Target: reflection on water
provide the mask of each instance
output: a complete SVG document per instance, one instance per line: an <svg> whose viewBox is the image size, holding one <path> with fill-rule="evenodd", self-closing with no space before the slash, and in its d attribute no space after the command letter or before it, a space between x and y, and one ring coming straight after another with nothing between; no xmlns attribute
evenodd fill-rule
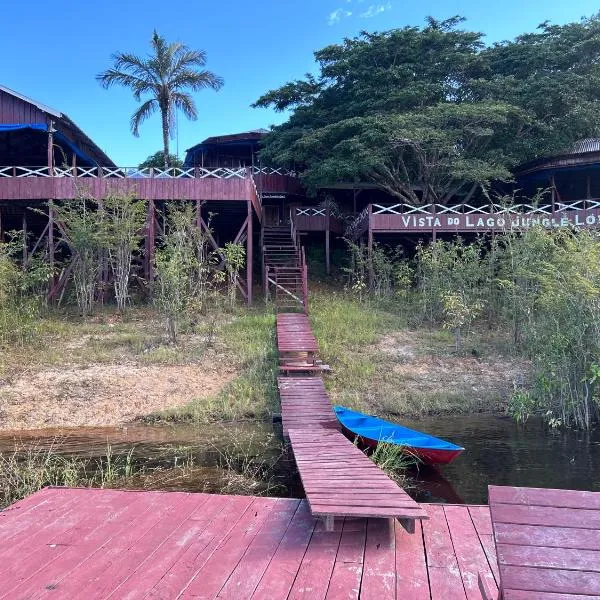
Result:
<svg viewBox="0 0 600 600"><path fill-rule="evenodd" d="M491 484L600 491L600 429L587 433L579 431L549 429L539 420L532 420L521 426L509 418L486 415L473 416L433 417L412 421L402 420L403 424L449 440L465 447L465 451L451 464L440 467L438 471L431 469L424 470L419 475L420 491L414 495L421 501L436 501L478 503L487 503L487 486Z"/></svg>
<svg viewBox="0 0 600 600"><path fill-rule="evenodd" d="M422 468L416 475L416 489L409 491L418 501L486 503L488 484L591 490L600 492L600 429L590 433L562 430L551 430L535 419L521 426L508 418L485 415L434 417L411 421L402 419L402 424L465 446L465 451L452 463L438 469ZM278 485L270 494L301 497L302 489L289 456L281 456L280 431L273 436L273 427L267 423L238 423L227 425L181 426L155 426L135 425L117 428L68 428L0 433L0 453L13 453L16 444L21 447L50 448L65 454L92 458L105 456L109 445L113 454L125 454L133 447L133 459L146 468L162 467L162 472L155 477L138 482L138 487L219 492L224 479L223 454L240 453L239 464L248 459L259 461L270 460L275 464L274 476ZM170 468L192 457L196 469L191 477L179 478Z"/></svg>
<svg viewBox="0 0 600 600"><path fill-rule="evenodd" d="M0 453L26 456L30 450L40 453L50 450L54 453L86 460L90 472L97 470L99 462L106 462L107 452L115 461L130 462L137 476L129 477L121 484L129 488L135 488L219 493L265 493L282 496L298 495L298 482L280 443L277 433L269 423L240 423L227 424L187 425L133 425L121 427L83 427L4 432L0 433Z"/></svg>

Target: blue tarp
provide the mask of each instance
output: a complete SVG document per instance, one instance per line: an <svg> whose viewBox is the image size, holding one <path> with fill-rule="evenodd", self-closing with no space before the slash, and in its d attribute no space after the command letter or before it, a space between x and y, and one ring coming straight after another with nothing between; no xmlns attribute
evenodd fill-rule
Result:
<svg viewBox="0 0 600 600"><path fill-rule="evenodd" d="M54 131L54 139L62 144L66 146L74 152L76 156L90 165L96 165L97 163L63 134L59 131ZM27 129L46 132L48 131L48 126L43 123L33 123L29 124L0 124L0 133L6 131L6 132Z"/></svg>

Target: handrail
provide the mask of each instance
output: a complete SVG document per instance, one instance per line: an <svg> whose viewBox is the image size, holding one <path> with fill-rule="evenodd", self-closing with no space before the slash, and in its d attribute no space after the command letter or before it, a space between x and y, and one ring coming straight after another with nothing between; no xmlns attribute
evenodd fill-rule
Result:
<svg viewBox="0 0 600 600"><path fill-rule="evenodd" d="M70 178L79 177L102 178L165 179L193 178L198 179L208 178L229 179L247 179L259 174L276 175L291 177L296 177L295 172L277 168L239 167L235 168L223 167L206 168L202 167L192 167L188 168L172 167L167 169L151 167L127 167L95 166L91 167L79 166L56 166L52 167L45 166L0 166L0 177L63 177Z"/></svg>
<svg viewBox="0 0 600 600"><path fill-rule="evenodd" d="M307 315L309 311L308 306L308 271L306 262L304 246L301 246L301 263L302 279L303 301L304 311Z"/></svg>

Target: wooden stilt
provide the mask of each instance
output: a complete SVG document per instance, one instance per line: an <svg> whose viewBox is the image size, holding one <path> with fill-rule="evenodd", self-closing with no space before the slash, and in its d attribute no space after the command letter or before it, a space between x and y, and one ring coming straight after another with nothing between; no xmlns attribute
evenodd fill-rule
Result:
<svg viewBox="0 0 600 600"><path fill-rule="evenodd" d="M329 226L327 226L327 228L325 232L325 244L326 266L326 271L327 275L330 275L330 233Z"/></svg>
<svg viewBox="0 0 600 600"><path fill-rule="evenodd" d="M252 301L253 268L253 223L252 204L250 200L248 200L247 205L248 209L247 228L246 251L246 260L247 264L246 267L247 301L247 305L251 307Z"/></svg>
<svg viewBox="0 0 600 600"><path fill-rule="evenodd" d="M152 284L154 277L154 264L156 228L156 215L155 200L149 200L148 202L145 243L145 269L144 276L151 295L152 289Z"/></svg>
<svg viewBox="0 0 600 600"><path fill-rule="evenodd" d="M23 242L23 254L22 258L23 262L23 267L27 266L28 258L28 250L27 239L28 235L27 228L27 217L26 219L27 212L27 208L25 208L23 213L22 220Z"/></svg>
<svg viewBox="0 0 600 600"><path fill-rule="evenodd" d="M367 242L368 264L368 278L369 288L372 288L374 280L373 263L373 241L372 218L371 220L372 212L372 204L369 204L368 217L368 238Z"/></svg>
<svg viewBox="0 0 600 600"><path fill-rule="evenodd" d="M3 242L4 240L4 234L2 216L2 211L0 206L0 242Z"/></svg>
<svg viewBox="0 0 600 600"><path fill-rule="evenodd" d="M48 257L51 276L50 283L50 289L49 298L51 302L55 302L56 284L55 263L55 253L54 230L54 214L52 201L49 201L48 218Z"/></svg>

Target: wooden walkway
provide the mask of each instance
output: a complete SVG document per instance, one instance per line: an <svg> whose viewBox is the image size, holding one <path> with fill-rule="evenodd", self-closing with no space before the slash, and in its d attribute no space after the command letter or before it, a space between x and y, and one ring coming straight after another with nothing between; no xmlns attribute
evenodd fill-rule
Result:
<svg viewBox="0 0 600 600"><path fill-rule="evenodd" d="M416 524L416 532L411 536L393 520L352 518L340 519L329 533L321 521L312 517L305 500L162 492L137 492L56 488L40 491L0 513L0 598L18 600L29 598L141 600L150 599L202 598L280 600L286 599L441 600L481 599L476 583L479 572L494 583L496 564L488 507L440 505L422 505L430 519Z"/></svg>
<svg viewBox="0 0 600 600"><path fill-rule="evenodd" d="M335 519L341 517L374 517L391 519L398 518L407 531L415 532L415 519L427 519L426 515L417 503L413 500L360 450L339 432L339 424L321 377L279 377L278 382L284 438L289 439L307 498L313 515L323 517L328 531L333 529ZM302 370L308 364L316 365L317 344L311 329L307 314L282 313L277 316L277 339L281 369L291 363L298 365L299 354L304 353Z"/></svg>
<svg viewBox="0 0 600 600"><path fill-rule="evenodd" d="M600 493L568 490L503 487L489 486L489 499L498 557L502 595L503 600L583 600L600 597ZM492 592L487 595L492 598L498 597Z"/></svg>
<svg viewBox="0 0 600 600"><path fill-rule="evenodd" d="M289 429L313 429L317 427L323 427L329 429L339 429L339 424L324 386L322 378L318 377L278 377L278 385L282 414L282 424L284 438L289 439Z"/></svg>
<svg viewBox="0 0 600 600"><path fill-rule="evenodd" d="M424 510L403 490L341 433L333 430L305 430L290 430L289 434L295 458L309 504L313 515L325 517L327 521L327 529L331 528L335 517L352 516L356 517L397 518L411 534L415 529L415 519L424 519L428 518Z"/></svg>
<svg viewBox="0 0 600 600"><path fill-rule="evenodd" d="M288 373L299 372L314 372L324 370L324 366L317 362L318 347L316 339L311 329L307 314L293 313L279 313L276 319L277 342L279 357L279 371Z"/></svg>

